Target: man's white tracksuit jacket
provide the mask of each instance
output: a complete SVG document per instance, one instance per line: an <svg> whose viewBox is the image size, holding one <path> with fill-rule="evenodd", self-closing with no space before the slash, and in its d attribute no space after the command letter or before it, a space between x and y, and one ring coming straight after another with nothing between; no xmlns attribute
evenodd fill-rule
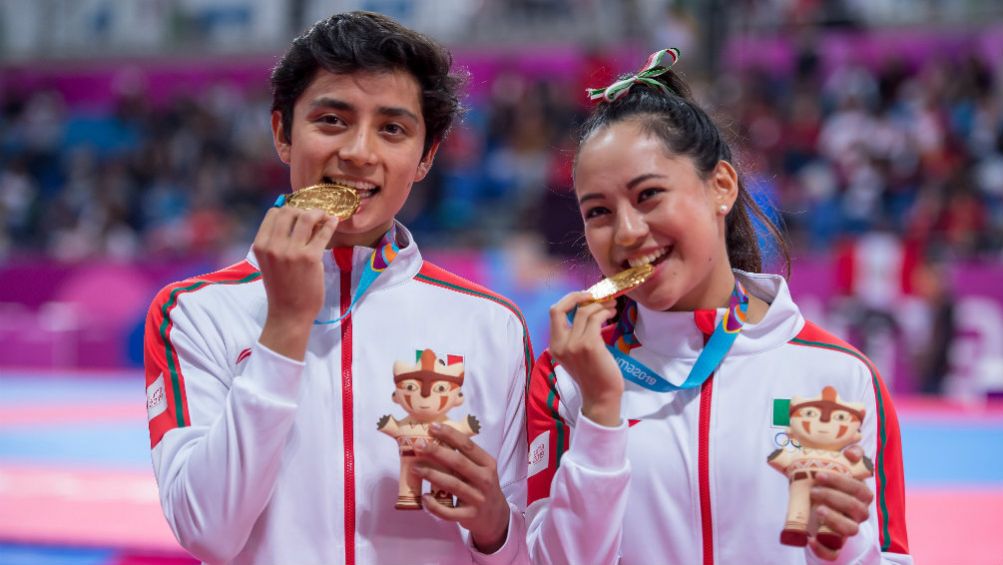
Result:
<svg viewBox="0 0 1003 565"><path fill-rule="evenodd" d="M155 298L148 316L145 347L148 412L153 461L164 513L178 540L193 555L209 563L313 565L394 563L427 564L507 563L525 560L526 430L524 405L527 379L533 358L528 334L519 310L505 299L425 261L403 226L397 225L400 253L365 293L352 314L341 323L314 326L304 362L290 361L257 343L266 317L266 296L253 253L236 266L165 287ZM392 400L394 361L415 362L416 352L430 348L443 362L462 359L465 366L464 403L448 412L452 420L474 415L482 426L473 440L497 460L500 481L511 506L509 537L496 553L484 556L473 549L465 529L424 512L395 510L400 469L397 442L376 430L381 415L407 416ZM334 249L324 259L326 298L319 320L336 319L347 307L372 248Z"/></svg>

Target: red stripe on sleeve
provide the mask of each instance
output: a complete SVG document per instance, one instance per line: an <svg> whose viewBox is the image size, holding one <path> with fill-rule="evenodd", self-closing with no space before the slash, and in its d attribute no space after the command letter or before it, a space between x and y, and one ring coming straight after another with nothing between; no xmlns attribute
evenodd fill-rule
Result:
<svg viewBox="0 0 1003 565"><path fill-rule="evenodd" d="M904 469L902 459L900 430L896 412L890 395L883 380L871 361L853 346L823 330L811 322L806 322L805 327L791 343L835 350L855 357L866 364L871 373L877 413L873 417L877 418L876 449L874 465L875 495L881 550L901 554L909 554L905 512Z"/></svg>
<svg viewBox="0 0 1003 565"><path fill-rule="evenodd" d="M155 447L166 433L172 429L190 425L191 421L188 408L186 388L178 352L170 337L174 326L170 315L178 304L181 295L215 284L240 284L260 279L260 273L247 260L227 268L205 275L174 283L163 288L154 299L148 312L144 338L144 362L147 391L148 414L156 414L148 419L151 443L151 448Z"/></svg>
<svg viewBox="0 0 1003 565"><path fill-rule="evenodd" d="M881 482L876 482L876 489L881 495L877 497L878 505L881 550L904 554L909 554L907 531L905 520L905 483L900 430L896 411L883 379L875 371L874 388L876 403L884 414L878 421L878 445L877 450L879 461L875 461L875 470L882 469L883 473L876 473L876 481L880 478Z"/></svg>
<svg viewBox="0 0 1003 565"><path fill-rule="evenodd" d="M151 447L155 447L166 432L178 426L176 415L177 406L171 385L171 375L168 365L166 353L167 349L163 340L161 329L164 322L164 308L171 291L181 283L164 288L155 298L148 313L144 338L144 362L147 393L148 415L160 409L160 414L148 419Z"/></svg>
<svg viewBox="0 0 1003 565"><path fill-rule="evenodd" d="M570 439L570 431L559 411L560 397L556 384L555 364L547 349L535 364L532 371L527 399L527 410L529 457L528 504L549 497L551 483L559 465L561 458L568 448Z"/></svg>

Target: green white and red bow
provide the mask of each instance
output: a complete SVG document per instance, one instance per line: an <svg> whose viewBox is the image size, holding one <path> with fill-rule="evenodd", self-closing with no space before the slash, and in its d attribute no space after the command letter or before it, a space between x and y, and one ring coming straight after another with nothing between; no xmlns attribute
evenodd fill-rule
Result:
<svg viewBox="0 0 1003 565"><path fill-rule="evenodd" d="M668 94L672 92L663 82L653 79L667 72L678 60L680 52L677 48L669 48L654 52L648 58L644 66L638 73L615 82L604 88L587 88L587 94L590 100L602 99L608 102L612 102L624 94L636 83L644 83L659 88Z"/></svg>

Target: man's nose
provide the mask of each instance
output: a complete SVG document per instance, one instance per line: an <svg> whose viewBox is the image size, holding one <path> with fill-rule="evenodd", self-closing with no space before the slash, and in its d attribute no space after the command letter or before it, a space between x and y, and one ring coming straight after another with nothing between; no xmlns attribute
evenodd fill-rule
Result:
<svg viewBox="0 0 1003 565"><path fill-rule="evenodd" d="M349 133L344 145L340 149L338 153L339 158L357 165L366 165L375 163L376 157L374 149L374 134L363 128L358 128Z"/></svg>

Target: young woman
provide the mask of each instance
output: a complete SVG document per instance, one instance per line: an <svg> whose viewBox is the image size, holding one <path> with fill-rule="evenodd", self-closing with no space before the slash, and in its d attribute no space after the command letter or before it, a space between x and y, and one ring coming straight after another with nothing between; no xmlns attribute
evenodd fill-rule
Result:
<svg viewBox="0 0 1003 565"><path fill-rule="evenodd" d="M590 253L606 277L648 263L654 272L624 300L594 303L587 292L570 293L551 308L551 346L534 365L528 402L530 456L528 513L530 553L536 563L644 564L802 564L823 560L844 563L909 563L904 517L903 475L897 419L883 382L866 357L803 318L782 277L763 273L753 216L777 234L744 187L719 129L692 99L686 86L669 68L679 52L665 49L652 55L643 71L590 94L601 100L585 124L575 164L575 187ZM857 479L843 468L811 469L790 478L772 469L766 458L800 450L783 428L786 419L818 413L788 409L792 397L815 398L813 406L835 401L833 396L860 409L860 443L843 451L853 468L873 461L873 478ZM786 508L794 480L810 480L811 515L807 531L795 532ZM826 408L819 424L829 426L834 412Z"/></svg>

